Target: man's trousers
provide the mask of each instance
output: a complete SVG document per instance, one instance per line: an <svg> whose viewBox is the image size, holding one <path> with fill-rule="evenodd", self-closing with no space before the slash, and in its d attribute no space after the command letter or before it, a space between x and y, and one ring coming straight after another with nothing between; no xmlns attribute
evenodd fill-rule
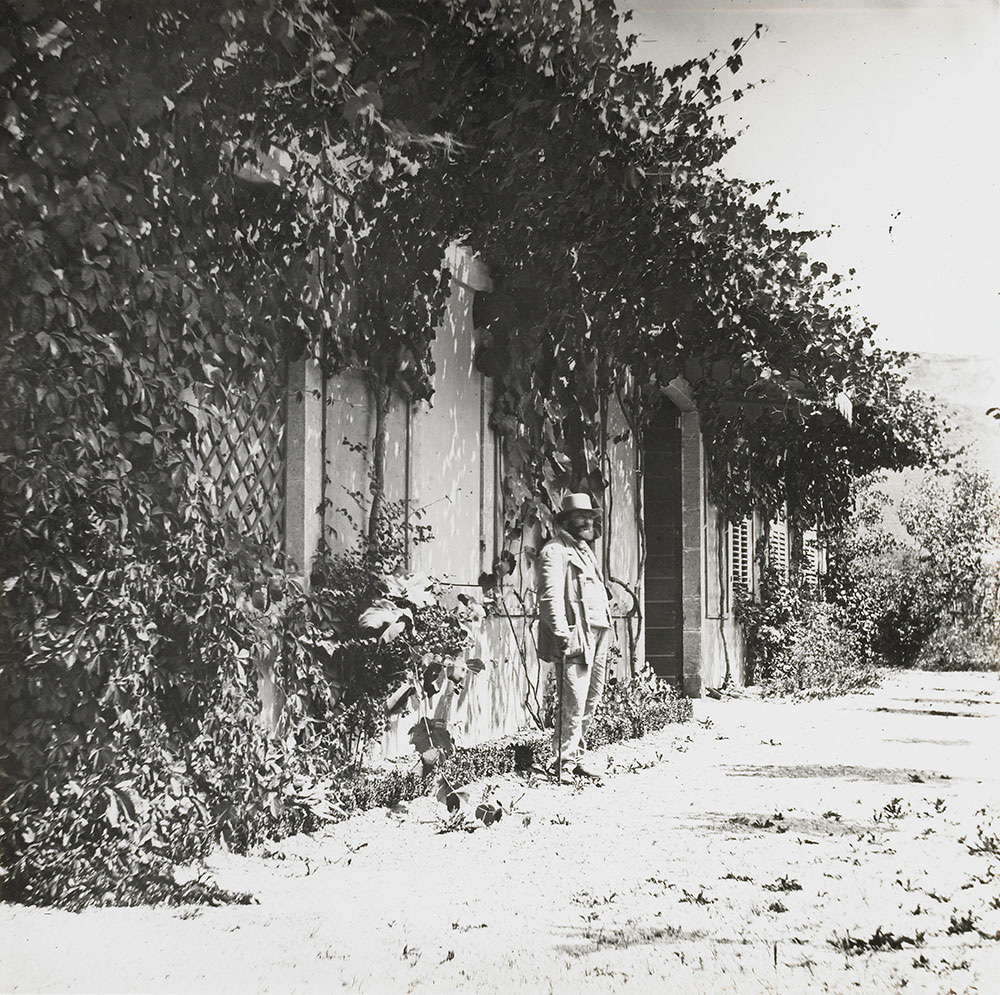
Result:
<svg viewBox="0 0 1000 995"><path fill-rule="evenodd" d="M581 759L585 748L587 732L603 693L607 676L607 656L611 641L611 628L591 629L585 628L586 651L584 663L556 663L556 719L553 737L553 749L558 753L560 732L562 744L562 762L571 770ZM562 707L561 722L558 708L559 683L562 679Z"/></svg>

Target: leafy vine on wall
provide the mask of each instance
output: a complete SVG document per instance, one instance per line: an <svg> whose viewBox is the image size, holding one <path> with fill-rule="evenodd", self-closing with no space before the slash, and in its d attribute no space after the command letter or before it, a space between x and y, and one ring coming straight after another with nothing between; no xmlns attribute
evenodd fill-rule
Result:
<svg viewBox="0 0 1000 995"><path fill-rule="evenodd" d="M289 742L261 733L254 653L266 634L246 595L263 572L282 585L281 557L227 531L198 479L192 391L208 402L288 358L318 357L326 370L363 369L376 411L367 549L379 554L386 411L391 396L432 397L431 343L447 298L446 246L462 240L488 262L496 290L477 298L478 364L496 385L492 423L504 439L506 525L511 532L544 518L562 487L605 488L602 401L617 394L637 438L670 379L683 374L693 389L707 440L712 494L728 518L787 502L794 515L833 523L844 511L851 477L875 468L913 465L941 458L940 430L928 405L906 391L895 356L873 348L872 329L845 306L844 282L805 254L816 233L796 231L768 188L724 176L719 163L734 141L722 119L752 38L665 72L638 62L612 0L350 1L179 0L146 6L115 0L86 5L29 0L0 4L0 362L2 585L3 793L21 808L5 814L7 861L28 900L50 898L94 864L162 876L163 860L202 850L223 832L243 846L259 832L305 824L313 811L294 780L317 774L315 726L306 709ZM322 672L304 664L288 686L331 695ZM842 391L853 398L854 422L837 415L831 402ZM79 901L113 893L96 871Z"/></svg>

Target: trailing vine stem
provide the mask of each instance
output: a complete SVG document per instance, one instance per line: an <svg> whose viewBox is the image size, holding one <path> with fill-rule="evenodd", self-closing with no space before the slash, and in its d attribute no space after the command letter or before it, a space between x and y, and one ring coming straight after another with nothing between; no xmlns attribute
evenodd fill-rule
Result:
<svg viewBox="0 0 1000 995"><path fill-rule="evenodd" d="M637 419L655 407L670 380L685 375L699 406L717 506L731 519L757 504L833 524L849 500L850 481L879 467L909 467L938 458L938 426L928 407L905 391L900 358L873 348L873 329L835 298L840 278L808 259L812 233L789 228L776 196L717 167L734 142L714 111L736 72L731 55L713 53L670 71L636 63L613 4L386 0L332 5L328 0L275 0L252 17L238 0L0 4L0 88L6 93L0 171L1 666L12 720L3 724L5 833L18 857L7 882L22 896L47 881L58 901L126 896L130 883L112 892L98 870L75 899L52 866L128 867L130 881L148 877L148 834L105 817L107 791L131 804L128 783L156 808L155 819L178 840L179 860L223 836L245 847L266 831L295 831L313 817L296 802L293 778L314 776L329 759L303 705L293 742L273 742L259 723L257 692L243 662L260 636L244 605L246 588L261 582L290 583L278 551L235 537L206 496L191 487L202 467L191 394L221 411L229 392L266 378L276 361L321 355L325 373L361 370L375 393L374 488L366 535L379 543L377 523L384 518L385 426L393 398L429 400L435 372L431 349L448 291L447 246L461 239L487 263L494 291L477 295L478 364L495 388L491 423L503 440L505 519L509 528L548 521L560 491L604 488L594 463L602 398L628 382ZM203 813L183 817L163 800L170 798L174 743L214 777ZM320 715L335 697L320 662L303 649L294 678ZM278 765L278 786L246 785L247 767ZM831 399L850 393L855 417L835 412ZM57 14L64 26L51 44L40 44Z"/></svg>
<svg viewBox="0 0 1000 995"><path fill-rule="evenodd" d="M495 600L499 603L507 621L518 652L526 682L524 705L530 716L540 730L545 727L541 717L542 708L538 698L538 685L533 682L529 670L527 654L524 646L518 636L517 631L503 595L503 590L502 586ZM519 592L512 589L515 596L524 603ZM530 625L527 628L530 635Z"/></svg>
<svg viewBox="0 0 1000 995"><path fill-rule="evenodd" d="M385 483L386 453L388 411L391 403L392 393L390 384L369 377L370 390L374 403L375 420L370 471L370 483L371 503L367 525L368 547L368 555L373 558L379 557L379 530L382 519Z"/></svg>

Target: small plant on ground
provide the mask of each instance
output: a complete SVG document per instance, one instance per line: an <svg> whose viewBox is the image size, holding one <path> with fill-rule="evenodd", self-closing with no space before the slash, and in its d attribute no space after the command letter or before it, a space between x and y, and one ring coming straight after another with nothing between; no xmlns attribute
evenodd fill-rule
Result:
<svg viewBox="0 0 1000 995"><path fill-rule="evenodd" d="M783 875L774 882L761 886L766 890L776 892L785 892L798 891L802 890L801 884L796 880Z"/></svg>
<svg viewBox="0 0 1000 995"><path fill-rule="evenodd" d="M921 931L916 931L913 936L895 934L890 931L884 931L882 927L878 927L869 939L853 937L849 933L845 933L842 937L835 933L828 943L837 950L848 955L857 955L874 951L891 950L898 950L906 946L920 947L924 945L926 935Z"/></svg>
<svg viewBox="0 0 1000 995"><path fill-rule="evenodd" d="M682 888L683 896L678 900L681 902L703 905L714 904L715 898L710 898L705 895L704 889L700 889L697 894L693 894Z"/></svg>
<svg viewBox="0 0 1000 995"><path fill-rule="evenodd" d="M886 818L897 820L905 817L908 811L908 807L904 801L900 798L893 798L883 807L882 811Z"/></svg>
<svg viewBox="0 0 1000 995"><path fill-rule="evenodd" d="M974 931L977 918L971 911L963 914L953 913L950 918L950 922L947 931L947 935L957 935Z"/></svg>
<svg viewBox="0 0 1000 995"><path fill-rule="evenodd" d="M970 843L964 837L960 842L965 844L970 854L975 855L986 854L1000 857L1000 834L995 825L993 820L990 816L985 823L978 824L976 830L976 839ZM980 810L980 814L984 814L984 810Z"/></svg>

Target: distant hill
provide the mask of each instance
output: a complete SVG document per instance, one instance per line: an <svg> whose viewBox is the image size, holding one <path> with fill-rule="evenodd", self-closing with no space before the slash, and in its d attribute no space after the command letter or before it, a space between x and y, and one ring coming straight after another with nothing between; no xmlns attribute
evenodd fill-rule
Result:
<svg viewBox="0 0 1000 995"><path fill-rule="evenodd" d="M955 428L955 438L969 449L968 462L980 463L1000 484L1000 422L985 413L989 407L1000 407L1000 357L960 357L948 355L924 353L914 356L907 370L911 386L933 397L952 418Z"/></svg>
<svg viewBox="0 0 1000 995"><path fill-rule="evenodd" d="M910 386L932 397L949 417L953 426L952 440L966 447L966 453L958 462L963 466L976 466L989 472L996 483L1000 486L1000 422L985 413L989 407L1000 407L1000 358L957 356L942 354L913 354L907 370ZM892 502L884 517L884 525L902 538L906 536L894 511L902 494L913 489L925 471L909 471L889 474L884 489Z"/></svg>

